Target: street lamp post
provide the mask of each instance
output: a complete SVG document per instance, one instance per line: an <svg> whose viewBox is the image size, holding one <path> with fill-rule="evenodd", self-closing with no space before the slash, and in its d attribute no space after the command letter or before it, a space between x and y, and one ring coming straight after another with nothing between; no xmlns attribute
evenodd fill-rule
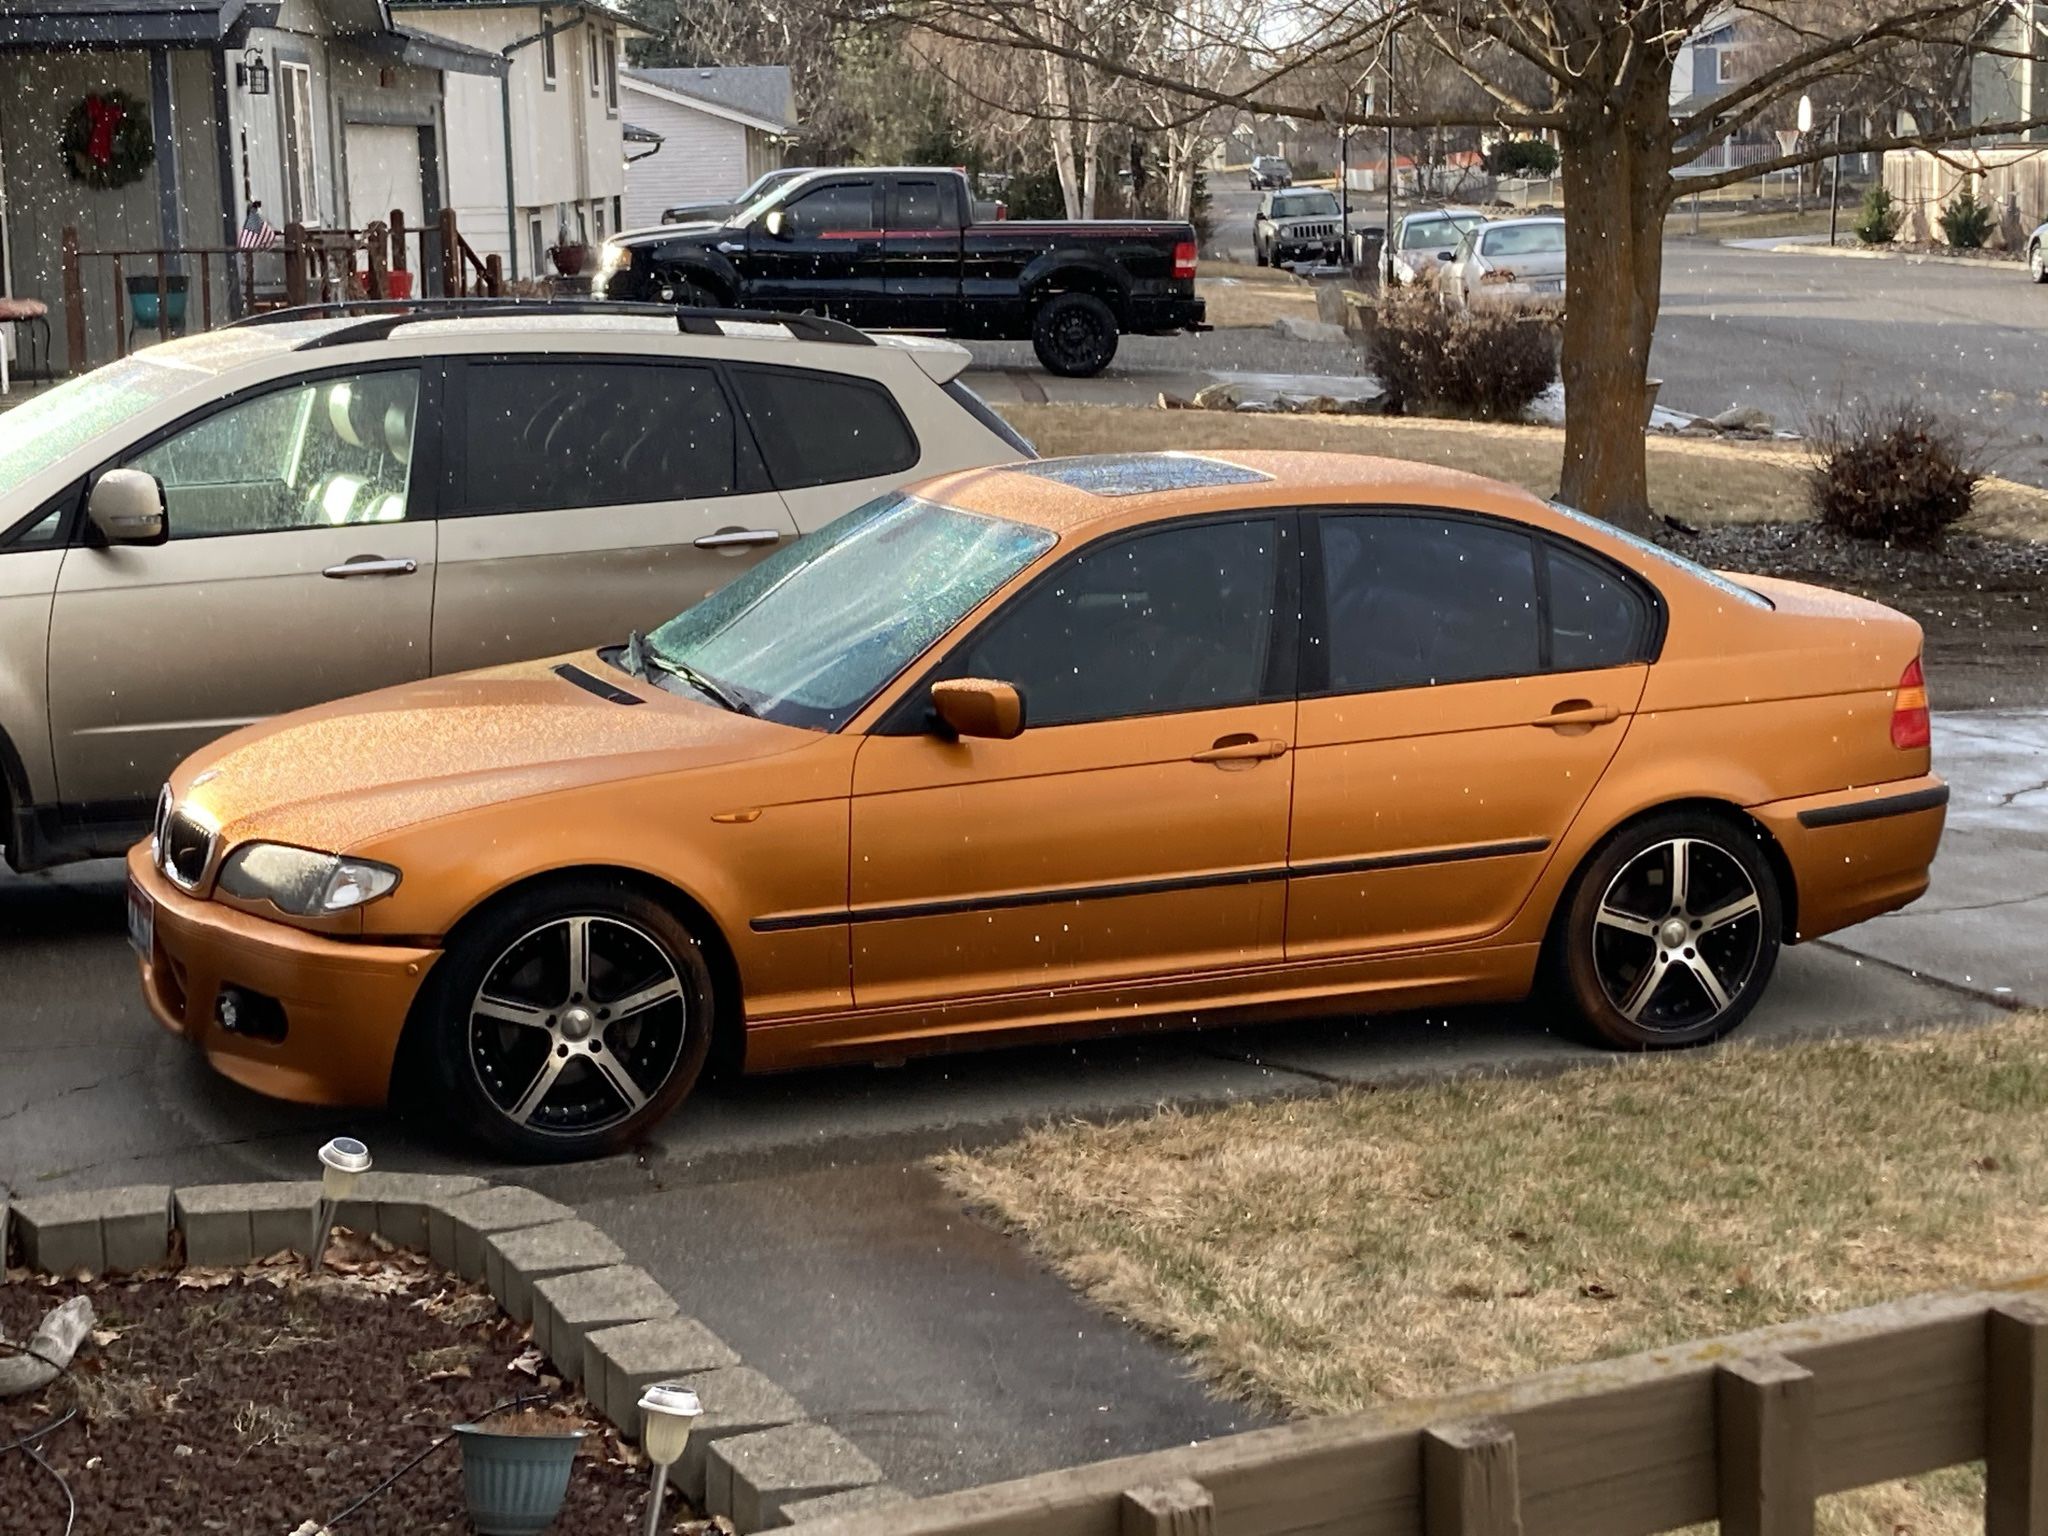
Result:
<svg viewBox="0 0 2048 1536"><path fill-rule="evenodd" d="M1838 222L1839 188L1842 164L1841 153L1841 112L1838 108L1834 116L1833 134L1835 151L1831 161L1829 243L1831 248L1836 242Z"/></svg>
<svg viewBox="0 0 2048 1536"><path fill-rule="evenodd" d="M1813 124L1813 106L1810 96L1803 94L1798 103L1796 122L1798 134L1802 139L1811 133ZM1803 213L1803 198L1804 190L1803 169L1795 167L1795 195L1796 211Z"/></svg>

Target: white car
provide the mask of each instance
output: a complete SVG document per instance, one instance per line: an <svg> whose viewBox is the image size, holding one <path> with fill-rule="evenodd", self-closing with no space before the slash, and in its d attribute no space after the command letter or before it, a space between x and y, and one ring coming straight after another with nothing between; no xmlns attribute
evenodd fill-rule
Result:
<svg viewBox="0 0 2048 1536"><path fill-rule="evenodd" d="M2036 227L2029 236L2026 249L2028 266L2032 280L2037 284L2048 283L2048 222Z"/></svg>
<svg viewBox="0 0 2048 1536"><path fill-rule="evenodd" d="M1030 458L1029 447L958 381L970 355L945 340L870 337L830 319L625 306L425 301L296 311L140 350L0 414L0 844L16 870L122 851L148 829L156 788L176 763L214 738L257 719L388 685L619 640L705 597L765 555L878 495L939 472Z"/></svg>
<svg viewBox="0 0 2048 1536"><path fill-rule="evenodd" d="M1466 232L1438 272L1438 292L1447 308L1513 306L1561 300L1565 290L1565 229L1562 217L1540 216L1489 222Z"/></svg>
<svg viewBox="0 0 2048 1536"><path fill-rule="evenodd" d="M1468 231L1484 223L1487 216L1477 209L1435 208L1409 213L1396 222L1393 233L1382 253L1382 277L1396 285L1429 287L1435 282L1437 265Z"/></svg>

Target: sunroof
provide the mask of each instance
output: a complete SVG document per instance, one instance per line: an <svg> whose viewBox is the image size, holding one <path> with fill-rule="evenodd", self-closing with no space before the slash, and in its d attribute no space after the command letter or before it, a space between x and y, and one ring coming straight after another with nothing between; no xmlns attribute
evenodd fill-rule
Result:
<svg viewBox="0 0 2048 1536"><path fill-rule="evenodd" d="M1021 471L1099 496L1118 496L1269 481L1272 477L1266 473L1214 459L1188 454L1119 454L1048 460L1017 466Z"/></svg>

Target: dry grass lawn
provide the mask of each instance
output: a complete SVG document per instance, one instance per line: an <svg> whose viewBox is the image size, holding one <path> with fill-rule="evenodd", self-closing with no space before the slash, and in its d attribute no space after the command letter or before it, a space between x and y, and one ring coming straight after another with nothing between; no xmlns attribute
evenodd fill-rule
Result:
<svg viewBox="0 0 2048 1536"><path fill-rule="evenodd" d="M1258 1104L1116 1124L1049 1126L994 1152L943 1158L940 1171L955 1191L1019 1231L1095 1301L1186 1348L1216 1387L1288 1414L1335 1413L1935 1289L1998 1282L2041 1270L2048 1250L2048 1015L2032 1014L1973 1031L1628 1060L1538 1081L1482 1080ZM1826 1529L1934 1536L1981 1529L1981 1474L1962 1469L1829 1500Z"/></svg>
<svg viewBox="0 0 2048 1536"><path fill-rule="evenodd" d="M1546 495L1555 495L1562 456L1561 429L1421 418L1256 415L1083 405L1003 406L1002 413L1046 455L1173 449L1246 448L1329 450L1409 458L1492 476ZM1651 436L1647 442L1650 495L1658 511L1689 523L1798 521L1807 517L1806 454L1800 445ZM2048 492L1991 477L1978 490L1976 509L1964 527L1975 531L2036 539L2048 538Z"/></svg>
<svg viewBox="0 0 2048 1536"><path fill-rule="evenodd" d="M1276 319L1289 315L1310 319L1318 318L1315 290L1308 284L1283 271L1225 263L1204 263L1196 290L1206 300L1208 324L1221 328L1270 326ZM1214 273L1216 267L1228 268L1226 272Z"/></svg>

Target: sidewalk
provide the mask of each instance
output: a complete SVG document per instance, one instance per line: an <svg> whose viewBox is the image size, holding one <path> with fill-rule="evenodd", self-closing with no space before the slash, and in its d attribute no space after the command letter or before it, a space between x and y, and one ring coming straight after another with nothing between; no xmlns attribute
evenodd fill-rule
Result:
<svg viewBox="0 0 2048 1536"><path fill-rule="evenodd" d="M1909 265L1927 264L1990 267L2024 270L2024 262L2014 255L1992 252L1958 252L1865 246L1860 244L1829 244L1825 236L1779 236L1747 239L1730 239L1717 242L1728 248L1779 254L1808 255L1852 259L1897 261Z"/></svg>

